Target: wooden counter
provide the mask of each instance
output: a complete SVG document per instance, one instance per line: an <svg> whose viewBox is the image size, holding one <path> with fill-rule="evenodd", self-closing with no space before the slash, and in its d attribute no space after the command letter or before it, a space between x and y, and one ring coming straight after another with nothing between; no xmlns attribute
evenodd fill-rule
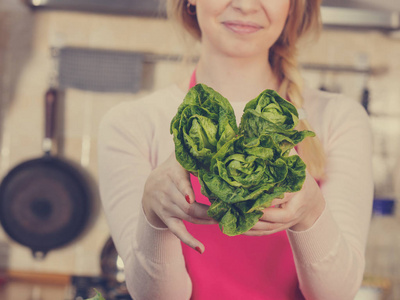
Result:
<svg viewBox="0 0 400 300"><path fill-rule="evenodd" d="M66 275L54 274L38 274L26 272L17 272L13 271L9 272L2 276L0 288L0 299L3 300L70 300L69 285L70 277Z"/></svg>

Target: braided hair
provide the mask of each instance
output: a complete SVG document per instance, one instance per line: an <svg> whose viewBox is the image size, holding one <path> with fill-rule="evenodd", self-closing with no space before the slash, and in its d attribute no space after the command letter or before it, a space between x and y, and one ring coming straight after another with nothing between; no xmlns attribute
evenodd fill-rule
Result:
<svg viewBox="0 0 400 300"><path fill-rule="evenodd" d="M318 33L321 27L320 14L320 0L291 0L291 5L288 18L284 29L277 41L270 49L269 60L274 72L278 77L281 84L278 92L286 97L296 108L301 109L303 105L303 80L298 66L297 57L297 45L300 38L310 33ZM307 138L299 144L298 149L299 154L305 162L308 170L315 178L319 179L323 178L325 166L325 154L321 143L317 136L313 138ZM312 130L312 129L307 119L301 119L297 127L298 130Z"/></svg>

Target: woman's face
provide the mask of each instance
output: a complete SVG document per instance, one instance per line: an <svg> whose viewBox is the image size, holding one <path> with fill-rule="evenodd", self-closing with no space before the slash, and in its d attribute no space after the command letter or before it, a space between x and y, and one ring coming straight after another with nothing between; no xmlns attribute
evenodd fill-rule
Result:
<svg viewBox="0 0 400 300"><path fill-rule="evenodd" d="M198 21L202 34L202 45L207 50L216 51L229 56L238 57L246 57L257 55L265 55L278 38L283 30L288 15L290 4L290 0L188 0L192 5L196 5L196 12Z"/></svg>

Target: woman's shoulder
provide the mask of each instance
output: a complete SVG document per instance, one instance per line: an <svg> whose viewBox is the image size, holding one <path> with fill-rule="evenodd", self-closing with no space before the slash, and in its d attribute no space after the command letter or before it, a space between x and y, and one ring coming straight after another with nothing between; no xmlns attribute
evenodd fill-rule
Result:
<svg viewBox="0 0 400 300"><path fill-rule="evenodd" d="M313 129L320 138L323 144L328 144L332 137L344 134L344 133L357 135L360 131L370 134L371 127L368 115L366 111L359 101L351 97L342 94L323 91L315 89L305 89L303 94L304 98L304 108L307 114L307 118Z"/></svg>
<svg viewBox="0 0 400 300"><path fill-rule="evenodd" d="M346 119L346 116L350 118L355 115L359 117L366 118L368 117L366 112L364 108L359 101L353 98L343 94L324 91L319 90L315 89L306 88L304 91L304 103L305 109L310 117L314 119L324 120L331 119Z"/></svg>

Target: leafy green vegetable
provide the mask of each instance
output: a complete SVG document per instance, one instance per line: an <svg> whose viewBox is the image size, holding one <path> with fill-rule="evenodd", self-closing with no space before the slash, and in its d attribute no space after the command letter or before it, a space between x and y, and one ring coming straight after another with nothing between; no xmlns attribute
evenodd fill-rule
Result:
<svg viewBox="0 0 400 300"><path fill-rule="evenodd" d="M89 299L85 299L88 300L105 300L105 299L101 294L100 292L95 289L94 290L96 291L96 295L93 297Z"/></svg>
<svg viewBox="0 0 400 300"><path fill-rule="evenodd" d="M263 134L269 134L272 138L280 147L284 153L290 151L295 145L299 143L308 136L316 136L312 131L298 131L293 128L298 124L298 114L296 109L292 104L281 97L279 95L276 91L270 90L265 90L257 97L246 104L241 121L239 131L250 137L255 136L259 136Z"/></svg>
<svg viewBox="0 0 400 300"><path fill-rule="evenodd" d="M207 214L217 220L222 231L229 236L241 234L252 228L263 214L262 210L270 206L273 199L283 197L285 192L295 192L300 190L304 182L306 166L298 155L289 156L289 151L306 137L316 135L310 131L298 131L294 129L298 122L298 115L295 107L272 90L265 90L256 98L247 103L238 130L233 109L227 100L214 90L202 84L198 84L189 91L171 124L171 132L174 136L176 158L184 168L198 176L202 188L201 192L210 199L211 205Z"/></svg>
<svg viewBox="0 0 400 300"><path fill-rule="evenodd" d="M176 157L179 163L186 169L196 175L200 168L208 168L212 157L216 152L220 148L228 141L234 137L238 132L234 111L228 100L208 86L199 83L188 92L183 102L178 108L178 112L171 122L170 131L174 135L175 151Z"/></svg>

